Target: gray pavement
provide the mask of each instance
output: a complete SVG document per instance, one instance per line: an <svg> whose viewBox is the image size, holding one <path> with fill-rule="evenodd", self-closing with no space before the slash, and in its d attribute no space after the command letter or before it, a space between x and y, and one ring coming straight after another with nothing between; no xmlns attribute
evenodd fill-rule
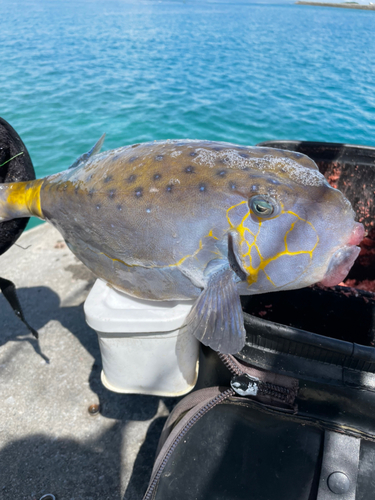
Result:
<svg viewBox="0 0 375 500"><path fill-rule="evenodd" d="M100 381L101 361L96 333L84 322L83 303L96 278L71 253L56 230L46 223L24 233L15 246L0 257L0 276L15 282L27 321L40 333L37 342L15 315L4 297L0 293L0 500L39 500L42 495L51 493L59 500L140 500L147 486L160 433L167 415L176 403L176 399L137 395L125 395L113 393L104 388ZM90 416L88 406L99 403L101 409L98 415Z"/></svg>

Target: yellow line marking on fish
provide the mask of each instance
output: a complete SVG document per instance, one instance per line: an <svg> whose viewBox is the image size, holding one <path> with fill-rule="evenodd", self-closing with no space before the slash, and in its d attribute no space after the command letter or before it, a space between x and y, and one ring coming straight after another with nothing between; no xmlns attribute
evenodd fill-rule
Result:
<svg viewBox="0 0 375 500"><path fill-rule="evenodd" d="M217 240L219 239L213 235L213 230L211 229L206 237L211 237Z"/></svg>
<svg viewBox="0 0 375 500"><path fill-rule="evenodd" d="M136 265L128 264L120 259L114 258L111 257L104 252L99 252L98 255L103 255L114 262L121 262L119 263L123 264L128 267L137 267Z"/></svg>
<svg viewBox="0 0 375 500"><path fill-rule="evenodd" d="M197 254L202 250L203 246L203 239L209 237L213 238L217 240L219 239L212 234L212 228L208 234L203 237L199 242L199 246L197 250L191 254L183 256L180 260L175 263L163 266L154 265L150 266L140 266L136 264L128 264L120 259L113 258L103 252L100 252L99 255L104 255L108 258L114 262L119 262L123 264L128 267L143 267L149 269L159 269L166 268L177 267L183 263L183 262L189 258L196 258ZM218 255L217 252L212 252L213 254Z"/></svg>
<svg viewBox="0 0 375 500"><path fill-rule="evenodd" d="M244 225L248 218L252 213L249 207L247 212L243 217L240 223L236 225L232 221L230 215L230 211L244 204L248 204L246 200L232 206L228 209L226 214L230 229L234 229L239 234L240 238L239 245L241 249L244 242L248 248L247 253L243 253L243 257L249 256L249 260L250 264L247 266L243 260L242 264L247 274L247 281L250 286L257 281L259 273L262 270L265 274L266 278L276 287L276 285L265 271L265 269L269 263L276 260L280 257L286 255L291 256L307 254L312 261L313 253L317 246L319 241L319 237L313 225L308 221L302 218L294 212L290 211L285 211L283 206L281 212L271 219L276 218L283 214L288 214L292 215L302 222L310 225L316 235L316 242L311 250L302 250L293 252L288 249L287 240L288 234L290 234L293 230L297 221L292 222L291 226L286 232L284 236L284 250L266 259L262 255L257 243L257 239L259 235L264 220L254 214L253 214L257 219L259 225L257 233L255 234L248 228L244 226ZM252 248L255 248L258 253L260 261L259 266L253 266L253 259L251 255ZM250 233L253 237L253 240L250 244L246 237L246 232Z"/></svg>

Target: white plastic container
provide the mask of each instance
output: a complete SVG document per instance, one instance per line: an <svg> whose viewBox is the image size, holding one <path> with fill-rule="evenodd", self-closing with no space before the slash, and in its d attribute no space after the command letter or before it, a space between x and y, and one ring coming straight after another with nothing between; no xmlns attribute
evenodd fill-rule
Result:
<svg viewBox="0 0 375 500"><path fill-rule="evenodd" d="M87 322L98 334L103 366L101 377L104 386L113 391L123 393L133 393L164 396L179 396L188 393L195 385L198 373L199 342L190 334L179 331L195 301L147 301L134 298L111 288L103 281L97 280L87 298L84 307Z"/></svg>

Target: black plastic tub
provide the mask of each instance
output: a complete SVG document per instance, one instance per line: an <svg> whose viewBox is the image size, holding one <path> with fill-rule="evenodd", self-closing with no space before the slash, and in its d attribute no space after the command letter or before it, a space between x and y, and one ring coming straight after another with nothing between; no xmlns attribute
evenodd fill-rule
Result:
<svg viewBox="0 0 375 500"><path fill-rule="evenodd" d="M302 153L313 159L330 184L344 193L351 202L357 214L359 222L363 223L369 234L375 227L375 206L374 202L375 184L375 147L370 147L347 144L303 141L266 141L256 145L288 150Z"/></svg>

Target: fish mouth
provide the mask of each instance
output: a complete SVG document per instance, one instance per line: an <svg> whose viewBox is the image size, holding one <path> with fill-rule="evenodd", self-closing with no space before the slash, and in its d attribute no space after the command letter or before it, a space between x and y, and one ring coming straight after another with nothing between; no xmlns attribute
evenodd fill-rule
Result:
<svg viewBox="0 0 375 500"><path fill-rule="evenodd" d="M335 252L332 257L325 275L323 279L319 283L325 286L335 286L342 282L345 279L359 254L361 249L355 245L359 245L363 238L365 233L364 227L361 223L355 222L351 233L349 236L347 244Z"/></svg>
<svg viewBox="0 0 375 500"><path fill-rule="evenodd" d="M331 259L326 273L323 279L319 283L323 285L328 287L335 286L342 282L348 274L356 259L360 252L360 248L357 246L345 246L335 252Z"/></svg>

